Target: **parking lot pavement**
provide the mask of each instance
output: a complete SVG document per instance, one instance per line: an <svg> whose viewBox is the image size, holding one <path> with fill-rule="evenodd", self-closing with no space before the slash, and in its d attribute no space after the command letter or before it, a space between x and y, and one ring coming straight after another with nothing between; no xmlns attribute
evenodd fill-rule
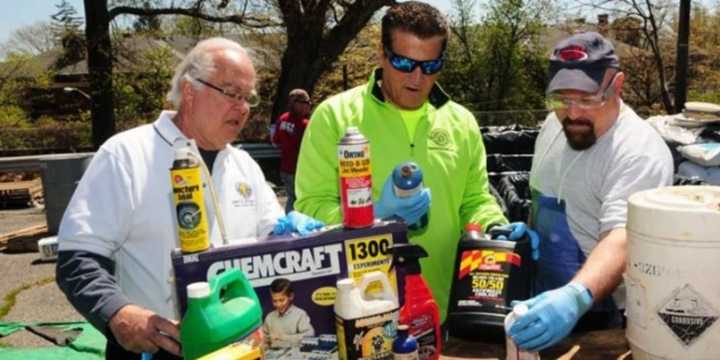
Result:
<svg viewBox="0 0 720 360"><path fill-rule="evenodd" d="M0 273L3 277L3 281L0 281L0 297L3 307L14 299L14 303L7 314L0 320L5 321L14 321L26 323L43 322L78 321L84 319L72 307L54 282L55 262L39 262L40 253L10 254L0 253ZM17 347L35 347L52 345L47 341L27 331L20 331L0 340L0 344Z"/></svg>
<svg viewBox="0 0 720 360"><path fill-rule="evenodd" d="M7 295L13 295L14 303L5 316L0 315L0 321L14 321L27 323L40 322L83 321L82 316L74 310L55 283L55 262L41 262L39 253L30 253L10 254L0 252L0 273L2 277L0 284L0 309L8 303ZM5 233L36 225L45 223L44 208L36 208L9 210L0 210L0 233ZM28 347L51 346L49 342L27 331L21 331L4 338L0 338L0 345L18 347ZM278 200L284 208L286 199L281 193Z"/></svg>

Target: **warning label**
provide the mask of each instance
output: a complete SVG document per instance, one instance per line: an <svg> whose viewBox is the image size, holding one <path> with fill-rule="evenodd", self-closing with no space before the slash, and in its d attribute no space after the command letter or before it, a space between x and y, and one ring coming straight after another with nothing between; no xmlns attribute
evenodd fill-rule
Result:
<svg viewBox="0 0 720 360"><path fill-rule="evenodd" d="M711 306L709 302L702 297L698 292L694 290L690 284L685 284L684 286L675 290L660 306L657 312L658 315L682 344L687 348L698 339L707 329L713 325L718 318L718 311Z"/></svg>

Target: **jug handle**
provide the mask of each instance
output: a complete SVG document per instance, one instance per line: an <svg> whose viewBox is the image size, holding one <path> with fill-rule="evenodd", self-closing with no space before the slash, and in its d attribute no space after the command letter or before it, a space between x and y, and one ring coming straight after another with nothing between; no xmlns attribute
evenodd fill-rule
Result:
<svg viewBox="0 0 720 360"><path fill-rule="evenodd" d="M219 298L221 291L226 288L231 284L235 282L239 283L241 287L241 294L244 296L250 297L254 299L257 304L259 301L257 295L243 272L240 269L234 268L225 271L221 274L214 277L210 280L212 292L211 295L216 298Z"/></svg>
<svg viewBox="0 0 720 360"><path fill-rule="evenodd" d="M386 274L380 271L374 271L363 275L361 282L359 286L363 295L369 285L369 284L375 281L379 281L382 285L382 298L386 300L390 300L394 302L397 307L398 302L393 292L392 287Z"/></svg>

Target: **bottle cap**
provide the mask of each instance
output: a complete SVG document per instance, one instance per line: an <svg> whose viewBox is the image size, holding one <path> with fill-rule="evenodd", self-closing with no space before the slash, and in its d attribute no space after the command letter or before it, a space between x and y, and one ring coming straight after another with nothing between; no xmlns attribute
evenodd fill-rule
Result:
<svg viewBox="0 0 720 360"><path fill-rule="evenodd" d="M407 324L400 324L399 326L398 324L397 330L402 331L408 331L409 327Z"/></svg>
<svg viewBox="0 0 720 360"><path fill-rule="evenodd" d="M190 147L181 147L175 149L175 159L190 159L190 154L191 150Z"/></svg>
<svg viewBox="0 0 720 360"><path fill-rule="evenodd" d="M345 278L345 279L338 280L336 284L337 289L340 290L341 288L345 289L346 288L352 288L355 286L355 282L354 280L349 278Z"/></svg>
<svg viewBox="0 0 720 360"><path fill-rule="evenodd" d="M526 304L521 303L514 306L512 311L518 318L528 313L529 309Z"/></svg>
<svg viewBox="0 0 720 360"><path fill-rule="evenodd" d="M187 286L187 294L188 298L204 298L210 296L210 290L209 283L205 282L195 282L197 283L192 283Z"/></svg>
<svg viewBox="0 0 720 360"><path fill-rule="evenodd" d="M475 231L482 232L482 226L481 224L469 223L465 225L465 232Z"/></svg>

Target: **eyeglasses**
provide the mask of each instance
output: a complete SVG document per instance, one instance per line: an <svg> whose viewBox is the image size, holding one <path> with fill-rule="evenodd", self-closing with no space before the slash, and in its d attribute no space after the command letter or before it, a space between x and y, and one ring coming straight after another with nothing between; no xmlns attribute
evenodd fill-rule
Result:
<svg viewBox="0 0 720 360"><path fill-rule="evenodd" d="M572 98L556 94L550 94L545 101L547 109L554 111L567 109L571 104L582 110L594 110L604 106L607 102L609 95L614 88L613 85L617 77L617 72L608 84L606 85L601 94L576 98Z"/></svg>
<svg viewBox="0 0 720 360"><path fill-rule="evenodd" d="M420 67L422 73L426 75L431 75L437 73L443 68L444 64L443 54L441 54L439 58L433 60L419 61L393 53L389 48L385 47L384 52L393 68L401 72L410 73L414 71L416 67Z"/></svg>
<svg viewBox="0 0 720 360"><path fill-rule="evenodd" d="M212 84L208 82L198 78L192 78L196 81L212 89L217 91L227 97L233 100L247 103L249 107L255 107L260 103L260 99L258 95L254 89L247 95L243 95L239 93L235 93L222 88Z"/></svg>

